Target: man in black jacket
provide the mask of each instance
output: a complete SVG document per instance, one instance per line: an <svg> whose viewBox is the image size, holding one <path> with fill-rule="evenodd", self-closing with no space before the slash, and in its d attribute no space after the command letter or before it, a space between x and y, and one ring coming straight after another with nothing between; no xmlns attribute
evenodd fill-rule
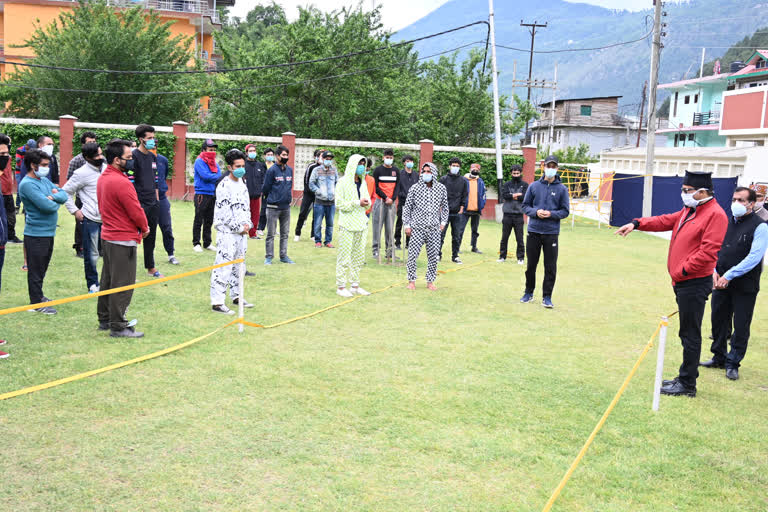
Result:
<svg viewBox="0 0 768 512"><path fill-rule="evenodd" d="M302 228L308 216L310 211L312 211L312 222L310 225L312 234L314 231L314 210L313 206L315 199L315 194L310 190L309 181L313 170L321 165L322 160L321 156L324 150L319 148L314 151L314 159L307 167L305 171L303 180L304 186L299 215L295 231L295 236L294 241L299 241ZM314 239L313 233L310 237Z"/></svg>
<svg viewBox="0 0 768 512"><path fill-rule="evenodd" d="M462 215L466 208L468 200L469 185L467 179L460 174L460 169L461 163L459 158L453 156L450 160L449 173L441 178L440 182L446 187L449 207L449 215L448 224L451 228L452 242L452 262L459 264L463 264L458 255L463 231ZM442 247L448 230L447 227L442 232L440 259L442 257Z"/></svg>
<svg viewBox="0 0 768 512"><path fill-rule="evenodd" d="M400 171L400 178L398 186L398 198L397 217L395 231L395 246L396 250L401 250L402 233L403 223L402 218L404 205L410 188L419 181L419 173L413 172L414 162L414 157L411 155L405 155L402 160L405 168ZM411 237L406 234L406 246L407 248Z"/></svg>
<svg viewBox="0 0 768 512"><path fill-rule="evenodd" d="M250 213L252 226L249 232L249 238L258 240L257 231L260 218L262 190L267 169L265 163L261 162L257 160L257 147L253 144L249 144L245 147L246 153L245 167L246 171L244 178L248 190L250 201ZM264 153L271 152L271 148L268 148Z"/></svg>
<svg viewBox="0 0 768 512"><path fill-rule="evenodd" d="M519 165L513 165L511 169L511 179L505 183L502 190L503 206L503 219L502 223L503 227L500 245L500 256L498 262L502 263L506 260L509 236L514 228L516 238L516 255L518 264L522 265L524 261L525 249L523 233L524 229L524 214L522 208L522 203L529 184L522 179L522 167Z"/></svg>
<svg viewBox="0 0 768 512"><path fill-rule="evenodd" d="M159 197L157 167L157 158L152 150L156 149L155 128L146 124L139 124L135 130L135 135L138 141L138 147L132 151L133 161L133 169L128 171L128 177L136 190L138 198L147 219L150 234L143 240L144 265L147 271L148 275L159 278L163 276L155 266L154 252L156 240L156 235L159 219Z"/></svg>
<svg viewBox="0 0 768 512"><path fill-rule="evenodd" d="M734 190L728 228L719 253L713 280L711 323L714 338L711 347L713 358L699 365L708 368L726 368L726 378L733 380L739 379L738 368L746 352L752 318L757 295L759 291L763 257L768 246L768 225L753 211L756 200L755 191L745 187L739 187ZM727 340L731 336L731 351L727 352Z"/></svg>

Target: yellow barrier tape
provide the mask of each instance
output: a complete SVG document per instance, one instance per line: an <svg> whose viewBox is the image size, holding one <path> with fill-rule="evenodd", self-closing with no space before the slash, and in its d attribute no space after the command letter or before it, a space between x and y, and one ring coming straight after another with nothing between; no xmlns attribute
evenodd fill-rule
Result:
<svg viewBox="0 0 768 512"><path fill-rule="evenodd" d="M201 341L238 322L238 318L213 331L189 341L149 354L101 368L39 385L25 388L11 392L0 394L0 401L58 386L124 367L133 364L156 358L177 351Z"/></svg>
<svg viewBox="0 0 768 512"><path fill-rule="evenodd" d="M87 299L107 295L158 284L210 271L214 269L230 265L242 263L245 259L239 259L222 263L172 276L165 277L132 285L120 287L94 293L89 293L46 302L21 306L0 310L0 316L39 308L47 306L52 307L58 305Z"/></svg>
<svg viewBox="0 0 768 512"><path fill-rule="evenodd" d="M653 345L653 341L658 334L664 322L659 322L658 326L619 389L610 404L586 441L575 459L565 474L542 510L542 512L546 512L550 511L554 503L584 456L597 434L601 429L639 367L642 362Z"/></svg>

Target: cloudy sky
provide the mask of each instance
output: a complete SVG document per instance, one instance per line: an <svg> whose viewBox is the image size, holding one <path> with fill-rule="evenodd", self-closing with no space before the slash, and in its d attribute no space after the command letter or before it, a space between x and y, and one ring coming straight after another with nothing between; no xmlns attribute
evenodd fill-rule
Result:
<svg viewBox="0 0 768 512"><path fill-rule="evenodd" d="M394 31L409 25L448 1L449 0L362 0L364 7L372 6L374 2L383 5L382 13L384 26ZM278 5L282 5L291 20L297 18L299 5L304 6L311 3L323 11L336 9L343 5L356 5L358 0L277 0ZM652 7L652 0L581 0L582 3L588 3L610 8L620 8L634 10ZM269 0L237 0L236 4L232 11L232 15L243 17L254 6L260 3L266 4Z"/></svg>

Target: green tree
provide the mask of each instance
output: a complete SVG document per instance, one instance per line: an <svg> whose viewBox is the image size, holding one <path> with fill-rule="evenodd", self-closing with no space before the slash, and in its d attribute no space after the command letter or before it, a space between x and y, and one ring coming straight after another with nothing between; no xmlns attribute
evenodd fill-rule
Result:
<svg viewBox="0 0 768 512"><path fill-rule="evenodd" d="M50 69L19 67L10 73L0 91L0 99L9 103L7 113L24 117L47 118L69 113L89 122L169 124L178 119L191 119L198 104L202 78L198 75L140 75L56 70ZM101 2L80 2L73 10L62 12L59 18L46 27L41 27L38 21L33 35L24 44L35 53L34 63L53 66L95 69L151 71L160 70L186 70L190 63L195 63L192 39L170 35L170 22L163 22L156 13L144 11L140 7L119 11ZM47 91L42 88L100 91L189 91L185 94L163 95L122 95L93 92L73 92Z"/></svg>
<svg viewBox="0 0 768 512"><path fill-rule="evenodd" d="M541 115L537 108L528 100L522 100L518 95L514 94L513 97L515 104L515 115L512 120L508 125L508 132L514 135L519 134L525 127L528 122L539 119Z"/></svg>

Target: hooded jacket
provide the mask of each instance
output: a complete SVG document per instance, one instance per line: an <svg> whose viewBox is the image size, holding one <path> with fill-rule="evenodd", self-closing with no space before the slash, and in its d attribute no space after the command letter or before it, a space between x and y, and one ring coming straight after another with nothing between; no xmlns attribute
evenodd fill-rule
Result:
<svg viewBox="0 0 768 512"><path fill-rule="evenodd" d="M400 170L400 175L398 197L402 200L403 204L411 187L419 182L419 173L418 169L414 168L409 172L405 169Z"/></svg>
<svg viewBox="0 0 768 512"><path fill-rule="evenodd" d="M523 211L522 204L528 188L528 183L526 182L521 177L516 180L514 178L504 183L502 190L502 196L504 201L503 206L503 214L523 215ZM521 196L515 200L514 195L519 193Z"/></svg>
<svg viewBox="0 0 768 512"><path fill-rule="evenodd" d="M216 200L215 204L213 225L219 233L239 234L245 228L249 229L253 227L250 214L250 200L248 191L244 182L240 179L233 181L229 176L225 179L221 180L216 189Z"/></svg>
<svg viewBox="0 0 768 512"><path fill-rule="evenodd" d="M195 194L202 195L215 195L216 186L222 176L221 170L217 161L216 166L216 172L212 172L209 166L202 158L198 157L195 161L194 166L194 186Z"/></svg>
<svg viewBox="0 0 768 512"><path fill-rule="evenodd" d="M293 169L285 163L285 165L273 164L267 171L263 187L262 192L266 197L267 207L279 209L289 209L292 200L293 176Z"/></svg>
<svg viewBox="0 0 768 512"><path fill-rule="evenodd" d="M349 158L344 174L338 181L336 188L336 207L338 211L337 223L341 227L349 231L362 231L367 229L368 219L366 212L367 207L359 205L362 199L371 199L369 193L366 177L362 175L359 190L355 179L357 166L359 161L365 158L363 155L355 154Z"/></svg>
<svg viewBox="0 0 768 512"><path fill-rule="evenodd" d="M528 232L540 234L560 234L560 220L569 216L569 196L567 188L563 185L557 175L551 184L543 177L529 186L523 200L522 208L525 214L529 216ZM551 211L551 217L542 219L537 216L537 210Z"/></svg>
<svg viewBox="0 0 768 512"><path fill-rule="evenodd" d="M67 210L74 215L78 210L74 200L75 196L79 198L82 204L80 210L87 219L93 222L101 223L101 219L97 197L97 183L105 166L96 167L87 162L82 167L78 168L67 182L62 188L69 196L65 204Z"/></svg>
<svg viewBox="0 0 768 512"><path fill-rule="evenodd" d="M265 163L258 161L245 160L246 173L244 177L244 180L247 187L250 199L257 199L261 197L262 191L267 169Z"/></svg>
<svg viewBox="0 0 768 512"><path fill-rule="evenodd" d="M424 229L438 229L447 224L449 216L449 205L446 187L442 183L435 180L437 176L437 168L431 163L426 163L432 170L433 177L432 186L429 186L421 180L410 189L403 208L403 223L405 228ZM463 177L458 177L463 181Z"/></svg>
<svg viewBox="0 0 768 512"><path fill-rule="evenodd" d="M458 214L460 209L463 208L466 210L468 199L468 195L469 185L467 179L458 174L454 175L449 173L440 179L440 183L444 185L447 191L447 195L449 207L449 214L454 215Z"/></svg>

